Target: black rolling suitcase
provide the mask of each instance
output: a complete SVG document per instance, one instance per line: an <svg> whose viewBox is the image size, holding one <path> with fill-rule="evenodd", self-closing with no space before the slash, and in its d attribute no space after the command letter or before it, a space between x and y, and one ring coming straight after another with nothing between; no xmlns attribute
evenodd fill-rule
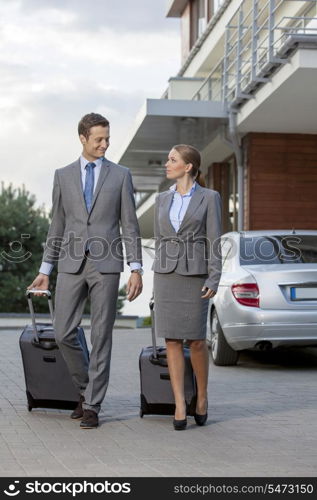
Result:
<svg viewBox="0 0 317 500"><path fill-rule="evenodd" d="M165 347L156 346L156 340L154 320L154 300L151 299L150 304L152 324L152 346L146 347L142 349L139 359L140 381L141 388L140 415L141 419L146 414L174 415L175 409L175 404L174 397L170 381ZM189 348L184 347L185 365L185 395L187 414L193 416L195 412L197 395L196 394L196 383L190 359L190 353Z"/></svg>
<svg viewBox="0 0 317 500"><path fill-rule="evenodd" d="M25 378L28 409L30 411L34 408L39 408L73 409L77 406L79 399L79 395L73 384L66 364L55 341L53 325L46 323L36 323L31 294L39 290L28 290L26 292L32 320L32 325L28 325L24 328L19 341L23 364ZM78 339L82 346L88 360L89 356L85 337L83 329L79 326L78 331ZM54 311L50 291L41 291L46 294L52 321L53 322Z"/></svg>

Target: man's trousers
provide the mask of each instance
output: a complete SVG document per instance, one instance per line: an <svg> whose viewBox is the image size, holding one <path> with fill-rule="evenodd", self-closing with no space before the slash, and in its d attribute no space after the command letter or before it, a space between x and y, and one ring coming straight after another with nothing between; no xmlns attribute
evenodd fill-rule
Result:
<svg viewBox="0 0 317 500"><path fill-rule="evenodd" d="M110 368L112 343L112 332L115 319L120 273L101 273L96 270L93 261L87 255L78 273L58 273L57 278L55 298L55 314L54 325L57 343L66 362L75 386L80 394L85 397L84 409L89 409L99 413L101 404L105 396L108 385ZM81 321L86 301L90 297L91 313L91 347L90 359L88 367L81 347L76 337L78 327Z"/></svg>

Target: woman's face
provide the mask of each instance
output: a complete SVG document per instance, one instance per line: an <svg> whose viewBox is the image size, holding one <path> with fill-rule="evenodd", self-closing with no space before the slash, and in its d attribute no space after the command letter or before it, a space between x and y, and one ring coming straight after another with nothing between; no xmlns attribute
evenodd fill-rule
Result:
<svg viewBox="0 0 317 500"><path fill-rule="evenodd" d="M167 179L177 180L189 174L190 170L191 170L192 166L191 164L186 164L182 158L179 152L174 149L172 149L168 155L168 159L165 165L166 169L166 175Z"/></svg>

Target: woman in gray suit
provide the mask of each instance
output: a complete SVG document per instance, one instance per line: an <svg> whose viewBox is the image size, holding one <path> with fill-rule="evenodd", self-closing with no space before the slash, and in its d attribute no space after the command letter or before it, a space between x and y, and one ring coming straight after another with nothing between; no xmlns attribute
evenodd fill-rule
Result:
<svg viewBox="0 0 317 500"><path fill-rule="evenodd" d="M168 366L176 405L173 423L175 430L184 430L187 424L184 390L184 366L183 342L185 338L190 347L191 360L197 383L197 401L195 419L197 425L204 425L208 417L207 387L209 360L206 338L207 317L209 301L216 293L221 274L221 252L220 247L221 225L221 200L218 192L207 188L200 170L200 152L192 146L180 144L173 147L170 151L166 165L166 177L175 182L168 190L158 194L155 203L155 215L154 234L155 238L154 283L155 317L156 330L159 337L164 337L166 341Z"/></svg>

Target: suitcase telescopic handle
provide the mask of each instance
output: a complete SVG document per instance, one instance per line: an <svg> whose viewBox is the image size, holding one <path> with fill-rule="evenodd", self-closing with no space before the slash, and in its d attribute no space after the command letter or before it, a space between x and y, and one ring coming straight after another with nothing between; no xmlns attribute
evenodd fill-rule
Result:
<svg viewBox="0 0 317 500"><path fill-rule="evenodd" d="M32 299L32 294L41 292L41 293L46 295L48 300L49 309L52 322L53 324L54 318L54 312L52 299L50 290L28 289L26 292L29 308L31 316L34 334L34 343L35 343L39 344L40 342L38 333L38 329L36 323L35 314Z"/></svg>
<svg viewBox="0 0 317 500"><path fill-rule="evenodd" d="M157 365L163 367L168 367L168 362L167 364L166 356L162 357L161 356L157 354L156 358L153 352L153 356L152 354L149 359L152 364Z"/></svg>
<svg viewBox="0 0 317 500"><path fill-rule="evenodd" d="M58 348L55 340L50 340L50 339L42 341L41 342L37 341L35 337L32 340L32 344L36 347L40 348L44 350L53 350Z"/></svg>
<svg viewBox="0 0 317 500"><path fill-rule="evenodd" d="M154 316L154 298L152 295L152 298L150 300L149 305L151 312L151 330L152 338L153 354L153 358L156 360L158 360L157 348L155 331Z"/></svg>

